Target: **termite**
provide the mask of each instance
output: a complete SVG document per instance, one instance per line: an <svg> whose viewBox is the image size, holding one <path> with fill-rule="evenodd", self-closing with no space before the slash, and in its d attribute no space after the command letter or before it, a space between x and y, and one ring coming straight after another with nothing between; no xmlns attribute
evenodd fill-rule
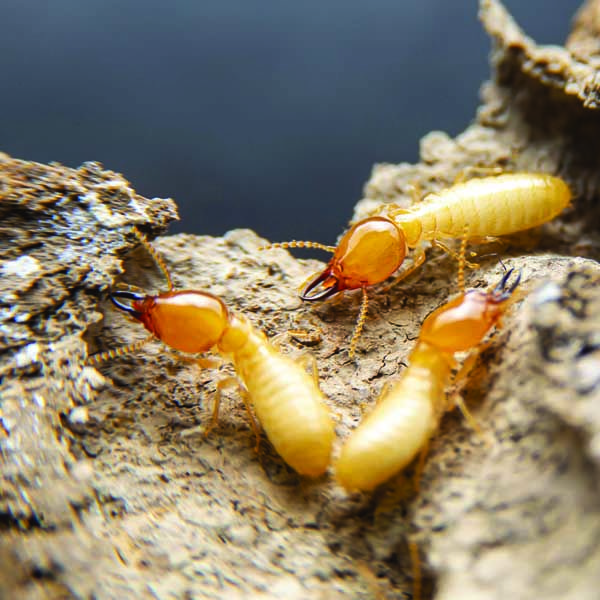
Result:
<svg viewBox="0 0 600 600"><path fill-rule="evenodd" d="M90 358L95 363L136 350L155 337L174 350L193 354L206 352L212 349L232 361L238 376L246 388L248 397L243 397L251 419L250 402L269 440L282 458L300 474L315 477L324 473L328 467L335 434L333 422L319 387L314 363L312 377L296 362L280 354L261 332L254 328L247 318L230 310L220 298L207 292L194 290L175 290L168 270L163 260L140 231L134 230L139 240L153 258L167 280L168 290L155 295L123 290L113 291L109 296L114 305L141 323L151 334L147 339L116 350L110 350ZM218 387L213 414L213 425L218 417L219 393Z"/></svg>
<svg viewBox="0 0 600 600"><path fill-rule="evenodd" d="M485 336L500 320L513 299L513 294L520 281L520 272L512 284L508 283L515 269L508 270L494 288L488 291L473 289L464 292L464 248L467 242L463 242L459 275L460 295L435 310L424 320L417 343L409 358L409 365L396 383L383 391L374 409L350 435L343 445L338 459L335 463L335 476L344 488L351 490L371 490L397 473L411 462L420 451L425 456L431 436L437 428L442 415L457 404L473 424L472 420L458 395L448 396L447 391L456 364L454 353L472 351L454 381L462 380L469 371Z"/></svg>
<svg viewBox="0 0 600 600"><path fill-rule="evenodd" d="M410 249L414 249L412 264L397 275L394 284L407 277L425 261L424 242L430 242L453 254L440 240L466 238L470 240L483 241L533 228L553 219L568 205L571 199L571 191L563 180L552 175L529 173L514 173L472 179L454 185L437 193L428 194L423 200L406 209L401 209L394 205L384 207L379 215L366 218L353 225L342 237L337 247L327 246L315 242L295 241L271 244L268 248L316 248L333 253L333 257L324 270L313 277L299 295L305 301L323 300L346 290L362 289L362 303L351 340L349 354L353 357L365 321L368 308L367 288L384 281L394 274L402 264Z"/></svg>

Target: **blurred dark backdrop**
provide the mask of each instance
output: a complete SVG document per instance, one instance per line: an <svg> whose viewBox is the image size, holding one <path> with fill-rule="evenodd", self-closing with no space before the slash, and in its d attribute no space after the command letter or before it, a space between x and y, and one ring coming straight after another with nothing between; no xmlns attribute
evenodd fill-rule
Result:
<svg viewBox="0 0 600 600"><path fill-rule="evenodd" d="M331 243L344 228L374 162L416 161L419 137L436 128L455 136L474 117L480 83L488 77L489 41L478 21L476 0L341 0L293 2L282 0L58 0L0 0L0 149L19 158L77 166L85 160L100 160L106 167L123 173L142 195L172 197L179 203L181 221L170 230L219 235L234 227L250 227L272 240L309 239ZM506 4L525 31L540 43L563 43L578 0L507 0Z"/></svg>

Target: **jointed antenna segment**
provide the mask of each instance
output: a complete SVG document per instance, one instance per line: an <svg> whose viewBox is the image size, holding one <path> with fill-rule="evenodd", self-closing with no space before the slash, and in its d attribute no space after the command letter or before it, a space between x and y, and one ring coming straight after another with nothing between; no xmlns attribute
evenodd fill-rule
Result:
<svg viewBox="0 0 600 600"><path fill-rule="evenodd" d="M336 249L335 247L322 244L317 242L309 241L301 241L293 240L288 242L273 243L266 246L259 247L259 250L264 250L278 248L286 249L291 248L302 248L319 249L330 253L334 253Z"/></svg>
<svg viewBox="0 0 600 600"><path fill-rule="evenodd" d="M349 357L354 358L356 347L366 320L369 302L366 287L362 288L362 301L360 310L350 344Z"/></svg>
<svg viewBox="0 0 600 600"><path fill-rule="evenodd" d="M132 230L136 237L149 253L155 263L163 274L167 282L168 287L168 291L172 291L174 286L168 269L162 258L150 243L145 235L139 231L136 227L132 227Z"/></svg>
<svg viewBox="0 0 600 600"><path fill-rule="evenodd" d="M103 362L128 354L136 352L149 342L154 339L154 335L150 335L143 339L117 348L100 352L88 357L87 362L88 366L95 366Z"/></svg>

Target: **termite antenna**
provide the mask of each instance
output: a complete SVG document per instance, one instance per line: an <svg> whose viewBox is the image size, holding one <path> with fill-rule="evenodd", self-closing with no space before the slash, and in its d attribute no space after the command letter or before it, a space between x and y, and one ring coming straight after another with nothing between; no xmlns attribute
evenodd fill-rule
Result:
<svg viewBox="0 0 600 600"><path fill-rule="evenodd" d="M168 287L168 291L172 291L174 287L170 273L163 259L150 243L145 235L139 231L136 227L132 227L133 232L139 241L145 248L157 266L163 274L166 280Z"/></svg>
<svg viewBox="0 0 600 600"><path fill-rule="evenodd" d="M117 348L104 351L95 354L89 357L86 362L88 366L96 366L101 363L127 354L134 353L140 349L149 342L154 339L154 335L152 334L141 340Z"/></svg>
<svg viewBox="0 0 600 600"><path fill-rule="evenodd" d="M274 243L259 247L258 250L265 250L277 248L287 249L290 248L302 248L319 249L331 253L335 253L336 248L332 246L325 245L317 242L307 241L303 241L291 240L293 241L286 242Z"/></svg>
<svg viewBox="0 0 600 600"><path fill-rule="evenodd" d="M367 315L368 307L368 296L366 287L362 287L362 301L361 306L355 327L351 340L349 354L350 358L354 358L355 353L358 341L362 332Z"/></svg>

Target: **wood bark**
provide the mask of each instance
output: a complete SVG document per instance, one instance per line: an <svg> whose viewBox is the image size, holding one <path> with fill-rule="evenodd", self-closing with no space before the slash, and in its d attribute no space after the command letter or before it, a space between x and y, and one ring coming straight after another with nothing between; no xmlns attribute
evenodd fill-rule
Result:
<svg viewBox="0 0 600 600"><path fill-rule="evenodd" d="M454 139L435 131L422 139L420 164L376 165L352 219L364 217L385 201L410 206L415 183L425 193L449 186L460 172L475 166L560 174L574 190L573 206L538 233L497 248L506 264L522 270L527 297L514 306L466 382L462 394L485 432L482 439L455 413L446 414L432 443L418 491L413 488L411 470L370 494L346 494L329 475L313 482L300 477L283 463L264 438L258 455L238 390L226 390L218 429L203 437L217 381L234 373L228 364L210 371L177 356L158 343L95 368L85 365L88 354L143 338L144 332L109 306L106 293L121 281L149 290L164 289L166 283L130 231L134 225L154 238L177 216L172 200L140 198L123 178L93 162L76 169L20 161L0 154L0 265L0 598L408 598L412 594L414 569L408 542L418 544L424 576L423 597L444 599L495 598L597 599L600 582L600 307L599 164L600 148L599 1L590 1L581 8L565 48L535 45L519 28L498 1L483 0L480 16L493 41L492 80L482 87L482 104L472 125ZM203 289L223 297L231 309L244 313L270 336L302 327L313 332L307 349L317 357L322 388L337 419L338 447L387 383L401 374L425 316L456 291L456 261L432 250L420 272L390 290L372 289L369 317L354 361L346 354L361 295L349 293L337 303L306 307L296 297L296 287L322 264L297 260L284 250L258 251L265 242L249 230L236 230L220 238L184 235L157 238L156 246L166 260L177 287ZM489 286L502 274L496 256L481 256L481 269L467 273L469 286ZM283 342L281 350L294 356L308 350L292 340Z"/></svg>

